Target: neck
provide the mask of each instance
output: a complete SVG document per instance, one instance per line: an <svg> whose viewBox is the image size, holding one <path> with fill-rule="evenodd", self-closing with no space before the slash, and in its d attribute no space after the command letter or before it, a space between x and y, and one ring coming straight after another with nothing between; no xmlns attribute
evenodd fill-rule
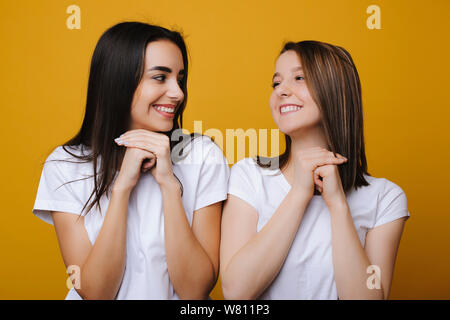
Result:
<svg viewBox="0 0 450 320"><path fill-rule="evenodd" d="M316 127L306 129L301 132L296 132L290 135L291 139L291 149L290 153L289 158L286 165L281 170L285 177L292 186L293 176L293 155L301 154L302 150L314 147L320 147L328 149L328 145L326 139L323 128L320 126L314 126Z"/></svg>

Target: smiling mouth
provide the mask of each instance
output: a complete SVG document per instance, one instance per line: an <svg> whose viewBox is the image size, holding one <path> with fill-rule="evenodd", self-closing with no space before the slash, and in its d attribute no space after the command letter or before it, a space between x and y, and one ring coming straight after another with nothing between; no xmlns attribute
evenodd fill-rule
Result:
<svg viewBox="0 0 450 320"><path fill-rule="evenodd" d="M168 113L175 113L175 106L171 107L163 105L155 105L157 104L153 105L153 106L156 110Z"/></svg>
<svg viewBox="0 0 450 320"><path fill-rule="evenodd" d="M176 107L173 105L158 105L156 104L151 106L159 113L164 116L168 118L173 118L175 114Z"/></svg>
<svg viewBox="0 0 450 320"><path fill-rule="evenodd" d="M297 111L303 108L303 106L297 105L284 105L280 107L280 112L281 114L292 113Z"/></svg>

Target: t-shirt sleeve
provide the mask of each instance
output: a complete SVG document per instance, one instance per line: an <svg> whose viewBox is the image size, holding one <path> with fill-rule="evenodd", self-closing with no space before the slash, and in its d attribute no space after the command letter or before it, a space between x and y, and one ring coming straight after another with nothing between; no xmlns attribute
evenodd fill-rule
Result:
<svg viewBox="0 0 450 320"><path fill-rule="evenodd" d="M230 169L221 149L207 137L203 137L204 144L203 145L205 152L205 156L202 162L199 175L199 179L196 192L194 211L220 201L226 200L227 196L227 189Z"/></svg>
<svg viewBox="0 0 450 320"><path fill-rule="evenodd" d="M380 198L375 222L374 227L387 223L406 216L408 220L410 215L407 205L407 199L405 194L403 190L397 185L387 180L386 181L384 191Z"/></svg>
<svg viewBox="0 0 450 320"><path fill-rule="evenodd" d="M65 158L56 156L61 154L61 150L59 146L47 159L43 167L34 205L32 212L38 217L44 221L53 225L53 221L51 215L51 211L57 211L77 214L81 213L82 206L73 189L71 183L66 184L64 183L76 180L68 178L68 173L64 166L64 162L51 160L61 159Z"/></svg>
<svg viewBox="0 0 450 320"><path fill-rule="evenodd" d="M258 203L256 195L256 188L252 179L252 174L251 169L249 166L254 164L248 164L247 160L254 161L251 159L244 159L232 166L231 170L228 189L228 193L238 197L246 202L253 207L258 211Z"/></svg>

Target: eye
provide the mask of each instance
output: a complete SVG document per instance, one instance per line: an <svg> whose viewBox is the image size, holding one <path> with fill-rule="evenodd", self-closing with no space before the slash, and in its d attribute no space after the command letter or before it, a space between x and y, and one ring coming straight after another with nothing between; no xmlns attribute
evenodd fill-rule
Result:
<svg viewBox="0 0 450 320"><path fill-rule="evenodd" d="M272 84L272 88L275 88L278 84L279 86L279 82L273 82Z"/></svg>
<svg viewBox="0 0 450 320"><path fill-rule="evenodd" d="M298 76L294 79L299 80L304 80L304 77L302 76Z"/></svg>
<svg viewBox="0 0 450 320"><path fill-rule="evenodd" d="M183 87L183 85L184 79L179 79L178 82L179 86L182 87Z"/></svg>
<svg viewBox="0 0 450 320"><path fill-rule="evenodd" d="M163 81L167 78L166 77L165 75L159 75L152 78L153 79L154 79L158 81Z"/></svg>

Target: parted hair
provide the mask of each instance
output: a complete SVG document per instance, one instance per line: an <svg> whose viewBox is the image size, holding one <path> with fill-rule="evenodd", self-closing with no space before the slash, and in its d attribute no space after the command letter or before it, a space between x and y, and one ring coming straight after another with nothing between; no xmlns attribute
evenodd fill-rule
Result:
<svg viewBox="0 0 450 320"><path fill-rule="evenodd" d="M338 153L346 157L348 161L338 167L344 191L346 192L369 184L363 175L368 175L363 130L363 116L360 79L352 58L348 51L341 47L318 41L303 41L299 42L286 42L281 50L280 55L287 51L291 50L295 52L300 60L304 71L305 81L312 98L320 110L322 124L329 149L334 153ZM287 164L291 151L291 138L285 134L286 150L276 158L280 170ZM259 155L256 160L261 167L269 167L266 161L262 161Z"/></svg>

